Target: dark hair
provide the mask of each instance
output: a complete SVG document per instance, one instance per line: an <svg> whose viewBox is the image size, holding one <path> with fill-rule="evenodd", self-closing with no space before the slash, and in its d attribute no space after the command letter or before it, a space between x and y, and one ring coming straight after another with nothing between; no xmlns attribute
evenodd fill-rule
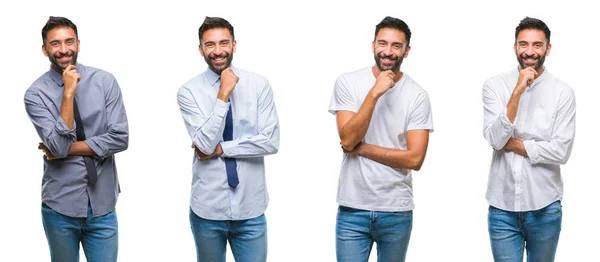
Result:
<svg viewBox="0 0 600 262"><path fill-rule="evenodd" d="M396 29L404 33L405 35L406 41L406 45L409 46L410 44L411 32L408 26L405 22L400 19L388 16L386 16L376 27L375 34L375 38L376 38L379 31L383 28L389 28Z"/></svg>
<svg viewBox="0 0 600 262"><path fill-rule="evenodd" d="M60 27L69 27L73 29L76 39L78 36L78 34L76 25L70 20L66 18L62 17L58 17L50 16L49 19L45 25L42 29L42 38L44 46L46 44L47 36L48 32L53 29Z"/></svg>
<svg viewBox="0 0 600 262"><path fill-rule="evenodd" d="M548 45L550 42L550 34L551 34L550 30L546 24L542 21L538 19L534 18L527 17L520 21L520 22L515 31L515 43L517 40L518 34L522 31L528 29L533 29L540 30L544 32L547 43Z"/></svg>
<svg viewBox="0 0 600 262"><path fill-rule="evenodd" d="M199 41L202 42L202 36L205 31L216 28L224 28L228 29L231 35L233 41L234 39L235 41L234 33L234 29L232 25L226 20L222 18L218 17L209 17L207 16L204 21L200 27L198 31Z"/></svg>

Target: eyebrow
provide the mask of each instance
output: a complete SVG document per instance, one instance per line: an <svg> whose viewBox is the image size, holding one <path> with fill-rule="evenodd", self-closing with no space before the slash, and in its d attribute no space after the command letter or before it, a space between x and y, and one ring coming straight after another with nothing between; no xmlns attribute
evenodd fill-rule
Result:
<svg viewBox="0 0 600 262"><path fill-rule="evenodd" d="M543 41L536 41L532 42L532 44L542 44L545 42ZM521 40L516 43L522 44L520 43L527 43L527 44L530 42L523 40Z"/></svg>
<svg viewBox="0 0 600 262"><path fill-rule="evenodd" d="M388 41L381 39L376 41L378 42L376 43L388 43ZM405 44L401 42L392 42L392 44L396 44L403 45Z"/></svg>
<svg viewBox="0 0 600 262"><path fill-rule="evenodd" d="M62 40L64 41L74 41L77 39L75 38L71 37L73 38L69 38ZM57 39L51 41L48 43L54 43L61 42L61 40Z"/></svg>

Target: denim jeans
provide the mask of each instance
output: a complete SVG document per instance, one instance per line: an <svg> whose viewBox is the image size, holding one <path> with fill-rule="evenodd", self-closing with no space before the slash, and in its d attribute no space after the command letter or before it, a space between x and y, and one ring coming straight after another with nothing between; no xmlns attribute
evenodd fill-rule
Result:
<svg viewBox="0 0 600 262"><path fill-rule="evenodd" d="M369 258L373 243L377 243L377 251L378 261L391 262L400 261L405 261L406 254L410 238L412 227L412 211L398 212L385 212L371 211L355 209L339 205L336 224L336 254L338 262L366 262Z"/></svg>
<svg viewBox="0 0 600 262"><path fill-rule="evenodd" d="M549 262L554 261L555 254L561 229L562 215L562 209L560 201L557 201L539 210L524 212L511 212L498 209L492 206L489 207L488 216L488 227L494 260L497 262L522 262L525 248L527 251L527 262Z"/></svg>
<svg viewBox="0 0 600 262"><path fill-rule="evenodd" d="M117 261L118 247L118 226L116 213L114 210L106 215L96 217L92 217L92 210L90 205L88 208L88 214L87 218L79 218L66 216L56 212L43 203L41 208L42 216L42 220L50 251L51 261L56 262L75 262L79 261L79 243L81 242L86 258L88 262L110 262Z"/></svg>
<svg viewBox="0 0 600 262"><path fill-rule="evenodd" d="M198 262L226 262L226 245L228 240L235 260L238 262L265 262L267 255L267 230L266 219L264 214L257 217L245 220L227 220L221 221L204 219L198 216L190 209L190 223L196 246L197 258Z"/></svg>

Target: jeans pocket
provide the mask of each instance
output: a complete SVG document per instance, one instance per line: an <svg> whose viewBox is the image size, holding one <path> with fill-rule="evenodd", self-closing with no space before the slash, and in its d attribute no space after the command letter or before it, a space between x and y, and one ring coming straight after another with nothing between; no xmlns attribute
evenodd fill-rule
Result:
<svg viewBox="0 0 600 262"><path fill-rule="evenodd" d="M351 212L357 211L356 209L349 207L340 205L338 209L338 212L350 213Z"/></svg>
<svg viewBox="0 0 600 262"><path fill-rule="evenodd" d="M551 204L537 211L541 214L547 216L555 216L561 214L562 210L562 206L560 201L556 201Z"/></svg>
<svg viewBox="0 0 600 262"><path fill-rule="evenodd" d="M48 213L57 212L55 211L47 205L44 203L42 203L41 206L42 212L50 212Z"/></svg>
<svg viewBox="0 0 600 262"><path fill-rule="evenodd" d="M395 212L391 212L391 214L395 215L393 216L404 217L409 217L413 215L413 211L411 210L408 211L403 211Z"/></svg>
<svg viewBox="0 0 600 262"><path fill-rule="evenodd" d="M491 214L498 214L502 212L502 210L497 208L490 205L488 209L488 213Z"/></svg>

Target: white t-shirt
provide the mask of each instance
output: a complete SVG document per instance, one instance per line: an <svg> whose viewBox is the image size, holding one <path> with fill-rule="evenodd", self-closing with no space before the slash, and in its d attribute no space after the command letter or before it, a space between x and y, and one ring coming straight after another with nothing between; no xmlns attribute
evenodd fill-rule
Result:
<svg viewBox="0 0 600 262"><path fill-rule="evenodd" d="M413 199L411 170L390 167L359 155L352 155L344 154L340 175L337 200L338 204L353 208L374 211L395 212L412 210L414 206ZM366 143L383 147L407 150L406 131L415 130L421 129L433 131L431 108L428 93L405 73L396 85L379 98L375 107L369 127L362 141ZM376 79L370 67L344 74L337 79L328 111L334 114L339 110L357 112L361 106L370 89L374 86Z"/></svg>

